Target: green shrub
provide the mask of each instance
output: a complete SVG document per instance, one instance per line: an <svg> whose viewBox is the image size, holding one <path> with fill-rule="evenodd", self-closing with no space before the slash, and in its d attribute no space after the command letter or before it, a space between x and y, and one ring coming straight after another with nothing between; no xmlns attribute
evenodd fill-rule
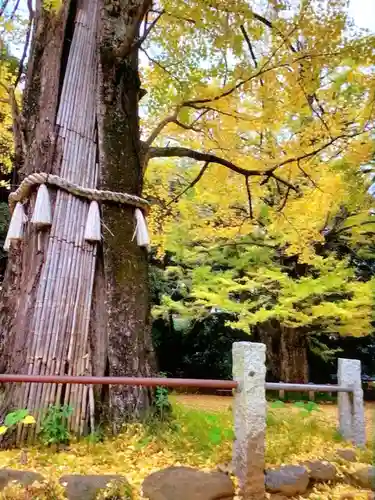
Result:
<svg viewBox="0 0 375 500"><path fill-rule="evenodd" d="M45 445L54 445L65 444L69 442L70 436L68 429L68 418L73 414L73 408L67 405L59 406L61 405L50 405L43 420L42 419L40 434L42 441Z"/></svg>

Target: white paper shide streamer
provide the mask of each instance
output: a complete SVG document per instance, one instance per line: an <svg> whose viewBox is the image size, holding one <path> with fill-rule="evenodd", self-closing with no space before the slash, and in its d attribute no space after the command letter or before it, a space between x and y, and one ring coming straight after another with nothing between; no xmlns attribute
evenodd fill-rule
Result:
<svg viewBox="0 0 375 500"><path fill-rule="evenodd" d="M146 221L142 211L138 207L135 211L135 216L136 226L134 235L136 238L138 246L143 247L148 247L150 244L150 240Z"/></svg>
<svg viewBox="0 0 375 500"><path fill-rule="evenodd" d="M31 219L31 223L39 229L46 227L51 226L52 222L52 214L51 203L48 189L45 184L41 184L38 189L38 191L32 218Z"/></svg>
<svg viewBox="0 0 375 500"><path fill-rule="evenodd" d="M3 247L5 251L9 251L10 247L11 241L20 240L23 238L24 232L24 225L27 219L24 210L22 203L18 202L16 206L12 215L5 242Z"/></svg>
<svg viewBox="0 0 375 500"><path fill-rule="evenodd" d="M101 242L101 226L100 211L99 206L97 201L92 201L90 204L89 210L86 223L84 237L86 241L93 242Z"/></svg>

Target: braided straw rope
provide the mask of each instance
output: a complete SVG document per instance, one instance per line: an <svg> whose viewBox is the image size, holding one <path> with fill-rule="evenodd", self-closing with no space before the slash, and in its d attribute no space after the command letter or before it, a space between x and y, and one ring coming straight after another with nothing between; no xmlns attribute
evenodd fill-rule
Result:
<svg viewBox="0 0 375 500"><path fill-rule="evenodd" d="M76 196L100 202L112 202L122 204L131 205L141 209L147 213L150 206L148 201L137 196L124 193L108 191L82 187L63 178L58 176L41 172L31 174L24 179L16 191L12 192L9 196L9 204L11 213L17 203L29 197L31 190L34 185L47 184L55 186Z"/></svg>

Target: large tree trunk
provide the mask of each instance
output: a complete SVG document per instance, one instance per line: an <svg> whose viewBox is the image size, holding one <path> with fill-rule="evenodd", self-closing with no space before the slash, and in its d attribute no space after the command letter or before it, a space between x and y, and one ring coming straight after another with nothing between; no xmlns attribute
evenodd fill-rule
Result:
<svg viewBox="0 0 375 500"><path fill-rule="evenodd" d="M152 348L150 338L147 253L133 241L134 225L134 207L112 204L102 205L104 246L86 242L82 236L90 202L58 190L54 194L53 224L51 230L37 233L29 222L23 242L12 245L6 278L4 283L0 314L1 368L8 373L147 376L151 375ZM142 190L142 157L140 149L138 114L139 81L137 51L117 49L136 36L145 0L131 0L115 7L105 0L65 0L59 12L37 10L23 109L26 147L21 177L36 171L52 172L80 185L140 195ZM70 424L73 431L82 432L95 425L94 417L102 407L100 403L108 403L115 431L126 417L140 414L149 407L150 395L147 390L128 387L106 388L95 390L81 386L66 387L26 384L6 387L2 415L12 408L27 407L34 413L50 404L67 403L75 408ZM33 207L34 194L25 206L30 219Z"/></svg>

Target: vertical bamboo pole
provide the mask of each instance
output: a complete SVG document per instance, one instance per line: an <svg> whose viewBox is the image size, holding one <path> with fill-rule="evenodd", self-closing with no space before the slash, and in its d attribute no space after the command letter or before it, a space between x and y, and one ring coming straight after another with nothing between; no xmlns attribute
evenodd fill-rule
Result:
<svg viewBox="0 0 375 500"><path fill-rule="evenodd" d="M89 203L70 194L57 191L52 225L37 295L36 304L31 328L32 338L28 359L28 374L88 374L92 371L90 345L88 339L89 323L95 270L96 246L84 241L84 231ZM74 33L63 83L57 121L60 137L65 138L60 176L87 187L96 187L98 168L96 158L96 91L97 71L96 50L97 0L91 0L87 5L77 11ZM94 402L92 386L66 386L64 402L75 407L75 413L70 422L73 431L82 432L89 418L92 429L94 425ZM61 403L62 385L26 384L23 390L23 402L30 408L38 410L50 402Z"/></svg>

